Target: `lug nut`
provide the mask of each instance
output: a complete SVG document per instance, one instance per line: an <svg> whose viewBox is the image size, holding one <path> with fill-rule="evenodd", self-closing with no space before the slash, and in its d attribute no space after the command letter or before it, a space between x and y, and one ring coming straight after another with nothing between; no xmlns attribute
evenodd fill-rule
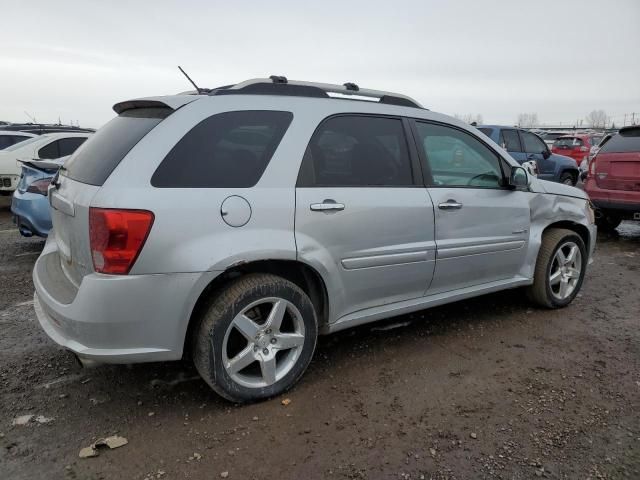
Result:
<svg viewBox="0 0 640 480"><path fill-rule="evenodd" d="M256 346L253 347L254 352L257 352L258 351L258 347Z"/></svg>
<svg viewBox="0 0 640 480"><path fill-rule="evenodd" d="M266 348L263 349L263 354L267 355L269 352L270 351Z"/></svg>
<svg viewBox="0 0 640 480"><path fill-rule="evenodd" d="M271 334L272 332L272 330L271 329L267 329L266 332L266 334Z"/></svg>
<svg viewBox="0 0 640 480"><path fill-rule="evenodd" d="M271 338L270 342L273 344L275 344L277 341L277 339L275 338Z"/></svg>

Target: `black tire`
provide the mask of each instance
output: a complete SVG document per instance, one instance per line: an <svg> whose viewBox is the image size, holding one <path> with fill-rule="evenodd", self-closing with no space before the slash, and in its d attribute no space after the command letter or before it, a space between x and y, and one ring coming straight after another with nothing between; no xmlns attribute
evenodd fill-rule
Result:
<svg viewBox="0 0 640 480"><path fill-rule="evenodd" d="M552 309L565 307L572 301L579 292L584 279L588 258L586 247L581 237L575 232L571 230L551 228L543 233L541 246L538 255L534 275L534 281L532 285L527 288L527 295L531 301L540 306ZM558 249L567 241L573 241L578 247L581 254L581 271L577 284L570 296L566 299L560 300L552 294L549 278L554 258Z"/></svg>
<svg viewBox="0 0 640 480"><path fill-rule="evenodd" d="M563 172L560 177L559 182L566 185L575 186L577 182L576 177L577 179L576 175L575 175L570 172Z"/></svg>
<svg viewBox="0 0 640 480"><path fill-rule="evenodd" d="M248 274L237 279L217 292L204 309L198 327L194 328L192 336L192 358L199 373L215 392L232 402L243 403L269 398L287 391L296 383L308 367L315 349L318 331L317 319L314 307L307 294L292 282L271 274ZM268 386L251 388L235 382L227 372L223 365L222 349L226 332L236 315L253 302L269 297L278 297L291 302L300 312L305 329L304 340L300 354L292 368L283 378Z"/></svg>
<svg viewBox="0 0 640 480"><path fill-rule="evenodd" d="M601 211L601 215L596 218L595 222L598 228L599 229L606 232L612 232L619 226L623 219L619 216L605 211Z"/></svg>

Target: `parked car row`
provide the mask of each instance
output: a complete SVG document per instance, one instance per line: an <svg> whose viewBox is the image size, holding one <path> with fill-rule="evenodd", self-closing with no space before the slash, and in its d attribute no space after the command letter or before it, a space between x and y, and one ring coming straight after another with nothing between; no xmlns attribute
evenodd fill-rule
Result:
<svg viewBox="0 0 640 480"><path fill-rule="evenodd" d="M113 106L117 115L67 160L49 189L53 228L33 271L35 312L46 334L87 364L162 361L190 357L204 380L220 395L238 403L274 396L292 387L304 373L313 355L318 335L499 290L523 286L534 303L545 308L563 308L577 296L596 243L593 210L584 191L545 178L562 179L556 166L546 168L538 178L531 176L508 151L545 163L553 155L536 135L504 127L482 127L488 135L456 119L427 110L405 95L358 88L355 84L334 85L287 81L285 77L272 77L190 94L129 100ZM29 161L24 168L46 167Z"/></svg>
<svg viewBox="0 0 640 480"><path fill-rule="evenodd" d="M534 133L521 128L491 125L478 126L478 129L507 151L520 165L532 161L536 163L539 178L574 186L579 178L579 170L577 162L572 158L552 152L542 139Z"/></svg>

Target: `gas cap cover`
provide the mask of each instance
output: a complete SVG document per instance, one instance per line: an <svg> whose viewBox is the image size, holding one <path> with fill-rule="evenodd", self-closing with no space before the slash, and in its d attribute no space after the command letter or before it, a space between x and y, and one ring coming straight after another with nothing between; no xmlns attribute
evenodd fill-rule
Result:
<svg viewBox="0 0 640 480"><path fill-rule="evenodd" d="M220 213L224 222L233 227L240 227L245 225L250 220L252 212L249 202L241 196L234 195L228 197L223 201L220 209Z"/></svg>

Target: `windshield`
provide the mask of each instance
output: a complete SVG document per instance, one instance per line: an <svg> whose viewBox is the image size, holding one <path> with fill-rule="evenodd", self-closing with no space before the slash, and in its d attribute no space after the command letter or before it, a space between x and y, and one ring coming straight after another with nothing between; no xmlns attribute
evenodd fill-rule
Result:
<svg viewBox="0 0 640 480"><path fill-rule="evenodd" d="M559 138L554 142L553 147L558 148L572 148L579 147L583 146L583 142L581 139L574 137L566 137L564 138Z"/></svg>
<svg viewBox="0 0 640 480"><path fill-rule="evenodd" d="M14 144L8 147L3 150L5 152L14 151L27 145L41 139L41 137L29 137L24 140Z"/></svg>

